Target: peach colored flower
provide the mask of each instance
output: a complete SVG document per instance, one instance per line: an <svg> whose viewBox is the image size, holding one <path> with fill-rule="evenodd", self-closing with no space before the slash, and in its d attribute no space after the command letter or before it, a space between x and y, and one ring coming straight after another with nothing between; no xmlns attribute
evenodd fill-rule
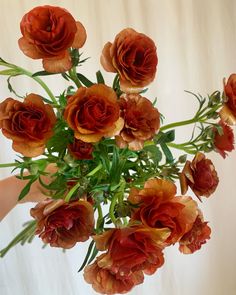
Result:
<svg viewBox="0 0 236 295"><path fill-rule="evenodd" d="M235 125L236 123L236 74L231 74L226 84L224 79L224 92L226 96L226 100L220 112L220 116L222 120L226 123L230 125Z"/></svg>
<svg viewBox="0 0 236 295"><path fill-rule="evenodd" d="M82 242L87 240L93 232L94 224L94 218L93 209L92 205L88 202L84 200L72 201L68 203L61 199L59 200L47 199L39 203L33 208L30 211L31 216L36 219L37 223L36 233L42 239L44 243L49 243L53 247L61 247L67 249L71 248L78 242Z"/></svg>
<svg viewBox="0 0 236 295"><path fill-rule="evenodd" d="M202 245L205 244L207 239L210 239L211 230L210 228L204 220L202 214L199 209L199 214L196 219L191 230L184 235L179 242L179 251L185 254L189 254L193 253L201 248Z"/></svg>
<svg viewBox="0 0 236 295"><path fill-rule="evenodd" d="M43 154L47 140L53 135L53 128L56 122L56 117L51 106L47 104L45 104L40 96L35 94L30 94L25 97L24 102L17 101L9 97L0 104L0 127L4 136L5 136L13 141L12 147L16 151L27 157L35 157Z"/></svg>
<svg viewBox="0 0 236 295"><path fill-rule="evenodd" d="M193 162L187 161L183 170L180 175L181 192L184 194L187 192L189 186L198 198L201 200L201 196L208 197L215 191L219 181L215 168L211 160L206 158L203 153L198 152L192 161Z"/></svg>
<svg viewBox="0 0 236 295"><path fill-rule="evenodd" d="M121 148L128 146L129 149L134 150L139 150L143 148L143 145L146 140L152 139L154 135L158 130L160 126L160 116L158 111L149 100L142 96L138 94L129 94L121 96L119 103L121 111L121 116L124 120L124 127L120 133L116 138L117 145Z"/></svg>
<svg viewBox="0 0 236 295"><path fill-rule="evenodd" d="M144 188L140 190L135 188L131 189L128 199L131 204L135 205L131 217L131 221L140 221L143 225L155 229L160 230L167 229L170 233L166 240L163 241L163 246L165 246L176 243L184 234L190 230L197 216L197 204L189 197L182 197L176 196L176 185L170 181L161 179L150 179L145 183Z"/></svg>
<svg viewBox="0 0 236 295"><path fill-rule="evenodd" d="M72 66L71 59L68 50L70 47L77 48L81 48L86 40L86 32L83 26L80 22L76 22L75 20L69 12L63 8L46 5L44 6L39 6L34 8L23 16L20 25L21 32L23 36L18 41L20 49L22 50L24 54L33 59L43 59L43 66L46 71L54 73L68 71Z"/></svg>
<svg viewBox="0 0 236 295"><path fill-rule="evenodd" d="M164 229L158 230L138 225L119 229L112 229L100 235L93 236L98 250L103 251L107 250L103 257L97 261L98 267L108 270L114 274L121 276L129 276L137 271L143 271L147 274L153 274L157 269L163 265L164 261L162 250L162 244L169 234L169 230Z"/></svg>
<svg viewBox="0 0 236 295"><path fill-rule="evenodd" d="M98 142L104 137L111 137L117 134L123 127L123 120L120 116L120 109L117 100L116 92L111 88L102 84L97 84L88 88L80 87L76 93L68 99L67 105L64 112L64 117L68 124L74 131L74 135L76 138L85 142Z"/></svg>
<svg viewBox="0 0 236 295"><path fill-rule="evenodd" d="M234 134L232 128L226 124L222 121L221 120L218 124L222 129L223 134L219 134L216 128L214 130L214 144L216 151L220 153L223 158L225 158L227 154L226 151L231 152L233 149L234 151Z"/></svg>
<svg viewBox="0 0 236 295"><path fill-rule="evenodd" d="M155 77L157 64L158 60L156 51L156 47L153 41L149 37L130 28L126 28L116 35L115 39L113 43L110 42L106 43L103 49L101 59L101 63L105 70L111 72L118 72L120 79L121 89L125 92L138 92L144 87L151 83Z"/></svg>
<svg viewBox="0 0 236 295"><path fill-rule="evenodd" d="M84 272L84 277L86 282L92 285L93 289L98 293L111 295L112 294L123 294L128 292L136 285L143 283L144 276L142 271L137 271L128 275L124 276L114 273L107 269L98 266L99 262L105 255L104 253L97 258L97 261L92 264L85 267Z"/></svg>
<svg viewBox="0 0 236 295"><path fill-rule="evenodd" d="M76 159L80 160L85 159L91 159L93 158L92 154L93 150L93 146L91 143L87 143L82 141L75 138L73 143L69 144L68 146L68 150L71 155Z"/></svg>

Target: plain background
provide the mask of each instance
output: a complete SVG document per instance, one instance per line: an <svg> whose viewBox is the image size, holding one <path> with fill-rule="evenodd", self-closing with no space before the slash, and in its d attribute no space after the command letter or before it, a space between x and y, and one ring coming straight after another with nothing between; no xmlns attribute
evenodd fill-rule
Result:
<svg viewBox="0 0 236 295"><path fill-rule="evenodd" d="M80 70L91 79L95 79L95 72L102 69L99 63L100 54L104 44L108 41L113 41L116 34L124 28L131 27L150 36L157 45L159 60L157 76L146 95L150 99L158 98L157 108L165 117L165 123L191 118L196 108L196 101L183 90L188 90L206 95L216 90L222 90L222 79L236 71L236 0L230 0L70 0L62 1L0 0L0 56L6 60L33 71L41 70L41 62L32 60L23 55L16 42L20 36L19 24L23 15L35 6L47 4L61 6L70 11L76 19L81 21L87 30L88 38L82 50L85 57L91 57ZM198 252L192 255L183 255L178 252L177 247L171 247L165 251L166 264L154 275L146 278L144 283L128 294L171 295L236 295L235 267L236 263L236 216L235 175L236 153L234 152L225 160L215 153L208 155L213 161L219 174L220 182L215 194L200 205L212 229L212 239ZM80 244L63 254L61 250L52 248L41 249L42 242L36 237L32 245L14 247L5 258L0 260L0 295L73 295L96 294L89 285L84 282L82 273L77 272L86 251L86 244ZM29 210L33 204L17 206L0 224L0 248L4 247L20 230L22 223L30 219ZM19 77L12 82L14 86L20 94L34 92L43 95L43 90L30 79ZM15 154L11 149L11 142L0 135L0 163L15 161ZM60 77L45 80L56 95L63 91L67 84ZM6 79L0 76L0 102L10 96L7 88ZM191 128L178 129L176 143L190 138ZM10 175L10 169L0 169L1 178ZM105 74L108 83L112 79L110 74Z"/></svg>

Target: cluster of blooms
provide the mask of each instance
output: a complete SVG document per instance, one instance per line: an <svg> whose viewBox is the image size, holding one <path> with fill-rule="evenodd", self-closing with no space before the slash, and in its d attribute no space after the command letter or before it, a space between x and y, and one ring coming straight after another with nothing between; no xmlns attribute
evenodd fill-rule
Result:
<svg viewBox="0 0 236 295"><path fill-rule="evenodd" d="M22 34L18 45L25 55L34 59L42 59L44 71L32 74L22 68L1 60L0 65L7 67L0 74L9 76L26 75L38 82L46 92L47 96L43 97L33 93L26 96L22 102L12 98L5 99L0 105L0 127L4 136L12 140L12 148L23 156L9 165L3 163L1 167L12 166L20 170L20 178L30 180L18 198L22 198L28 193L33 182L38 181L48 197L31 209L30 215L34 218L12 243L0 252L2 256L14 245L20 242L31 241L35 234L52 247L72 248L76 243L92 239L82 269L85 265L84 278L98 292L105 294L125 293L144 281L144 274L151 275L164 264L164 248L179 242L179 250L186 255L200 249L210 237L211 230L198 205L198 199L212 195L218 184L219 180L212 161L205 156L206 152L215 151L225 158L227 153L234 149L234 137L231 125L236 124L236 74L232 74L224 86L224 92L216 91L207 98L197 97L199 101L199 108L193 119L161 126L161 116L154 103L143 96L144 88L154 80L158 61L155 44L150 38L130 28L125 29L117 34L113 43L109 42L104 46L101 56L101 64L106 71L116 73L112 87L107 86L100 71L96 72L97 82L94 83L76 71L76 66L84 63L78 50L86 42L86 31L80 22L76 22L70 13L61 7L41 6L33 9L23 16L20 26ZM39 76L58 74L76 86L69 86L57 99ZM199 124L201 130L187 142L179 144L174 142L174 128L187 124ZM194 156L192 160L187 160L187 155L183 155L175 160L171 151L172 147ZM178 196L175 183L180 180L182 195ZM186 194L189 188L195 194L196 200ZM103 214L103 204L109 209ZM99 251L103 252L97 257Z"/></svg>

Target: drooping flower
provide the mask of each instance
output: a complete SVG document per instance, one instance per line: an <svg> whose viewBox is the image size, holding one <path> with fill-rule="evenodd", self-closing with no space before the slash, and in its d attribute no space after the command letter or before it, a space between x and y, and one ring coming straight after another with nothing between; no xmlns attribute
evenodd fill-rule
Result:
<svg viewBox="0 0 236 295"><path fill-rule="evenodd" d="M180 175L181 192L184 194L187 192L189 186L198 198L201 200L201 196L208 197L215 191L219 181L215 168L211 160L206 158L203 153L198 152L192 161L186 161L184 168Z"/></svg>
<svg viewBox="0 0 236 295"><path fill-rule="evenodd" d="M221 120L218 124L222 129L222 134L218 134L220 133L215 129L214 130L214 144L216 151L220 153L223 158L225 158L227 155L226 151L229 152L231 152L234 148L234 134L232 128L228 125L222 121Z"/></svg>
<svg viewBox="0 0 236 295"><path fill-rule="evenodd" d="M158 60L156 51L156 47L152 39L149 38L149 37L130 28L126 28L116 35L115 39L113 43L110 42L106 43L103 49L101 59L101 63L105 70L111 72L117 72L120 78L121 88L124 92L128 93L133 92L138 92L144 87L151 83L155 77Z"/></svg>
<svg viewBox="0 0 236 295"><path fill-rule="evenodd" d="M23 102L18 101L11 98L8 98L1 103L0 104L0 128L5 136L13 141L12 148L16 151L27 157L35 157L43 154L47 140L53 135L53 128L56 122L56 118L52 106L45 104L40 96L35 94L28 94Z"/></svg>
<svg viewBox="0 0 236 295"><path fill-rule="evenodd" d="M236 74L231 74L226 84L224 80L224 91L226 98L226 100L220 112L220 116L222 120L223 121L228 124L231 125L235 125L236 123Z"/></svg>
<svg viewBox="0 0 236 295"><path fill-rule="evenodd" d="M196 219L191 230L184 235L179 242L179 251L185 254L189 254L193 253L201 248L202 245L206 243L207 239L210 239L211 230L209 226L208 227L207 222L204 222L203 216L199 209L199 214Z"/></svg>
<svg viewBox="0 0 236 295"><path fill-rule="evenodd" d="M157 269L163 265L164 261L162 250L163 241L169 236L169 229L153 229L140 225L128 227L112 229L100 235L93 236L94 241L95 239L97 249L101 251L108 250L101 259L97 263L100 268L106 269L115 274L121 276L129 276L137 271L143 271L147 274L153 274Z"/></svg>
<svg viewBox="0 0 236 295"><path fill-rule="evenodd" d="M171 234L163 241L163 245L166 246L176 243L184 234L190 230L197 216L197 204L189 197L183 197L176 196L176 185L170 181L159 179L150 179L145 183L144 188L140 190L135 188L132 188L128 199L131 204L135 205L131 217L131 221L140 221L145 226L155 229L167 229Z"/></svg>
<svg viewBox="0 0 236 295"><path fill-rule="evenodd" d="M69 144L68 146L68 150L71 155L76 159L80 160L85 159L91 159L93 158L92 154L93 150L93 145L90 143L84 142L75 138L73 142L74 143Z"/></svg>
<svg viewBox="0 0 236 295"><path fill-rule="evenodd" d="M86 41L86 32L83 26L80 22L76 22L72 15L66 10L62 8L53 6L46 5L44 6L39 6L34 8L24 15L21 21L20 26L21 32L23 36L19 40L19 46L23 53L29 57L35 59L43 59L43 66L46 71L54 73L68 71L72 66L71 58L68 51L70 47L80 49Z"/></svg>
<svg viewBox="0 0 236 295"><path fill-rule="evenodd" d="M143 283L144 276L142 271L138 271L134 272L129 275L122 276L118 273L114 273L108 269L104 268L98 266L99 262L107 254L103 254L96 258L98 259L94 263L85 267L84 272L84 278L87 283L92 284L93 289L97 292L101 294L106 294L110 295L120 293L118 294L123 294L128 292L136 285Z"/></svg>
<svg viewBox="0 0 236 295"><path fill-rule="evenodd" d="M98 142L104 137L110 137L116 135L122 128L124 123L122 118L120 116L120 109L117 100L116 92L111 88L102 84L97 84L88 88L80 87L76 93L68 99L67 105L64 112L64 117L68 124L74 131L74 135L76 138L85 142Z"/></svg>
<svg viewBox="0 0 236 295"><path fill-rule="evenodd" d="M43 241L45 243L49 243L53 247L61 247L67 249L72 248L77 242L81 242L85 241L90 237L93 232L94 224L94 216L93 209L92 205L88 202L84 200L72 201L68 203L61 199L59 200L47 199L39 203L30 211L31 216L36 219L37 223L36 232Z"/></svg>
<svg viewBox="0 0 236 295"><path fill-rule="evenodd" d="M134 150L139 150L143 148L143 143L147 140L152 139L154 135L158 130L160 126L160 116L158 111L149 100L142 96L138 94L129 94L121 96L119 103L121 111L121 116L124 120L124 127L120 133L116 138L117 145L121 148L128 146L129 149Z"/></svg>

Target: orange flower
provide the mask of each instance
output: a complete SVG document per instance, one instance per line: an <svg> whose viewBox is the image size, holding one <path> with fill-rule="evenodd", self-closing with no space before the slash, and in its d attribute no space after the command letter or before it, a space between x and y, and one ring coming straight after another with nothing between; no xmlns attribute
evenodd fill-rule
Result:
<svg viewBox="0 0 236 295"><path fill-rule="evenodd" d="M56 122L56 117L51 106L47 104L44 104L42 99L39 95L33 94L29 94L24 100L24 102L20 102L9 97L0 104L0 128L5 136L13 141L12 147L16 151L27 157L35 157L43 154L47 140L53 135L53 128Z"/></svg>
<svg viewBox="0 0 236 295"><path fill-rule="evenodd" d="M23 36L18 41L20 49L22 50L24 54L33 59L43 59L43 66L46 71L54 73L68 71L72 66L71 58L67 49L71 47L76 48L81 48L86 40L86 32L82 24L76 21L68 11L62 8L47 5L36 7L23 16L20 25L21 32Z"/></svg>
<svg viewBox="0 0 236 295"><path fill-rule="evenodd" d="M91 159L93 158L92 154L93 150L93 146L91 143L87 143L80 140L78 140L75 138L73 143L68 145L68 150L71 155L76 159L80 160L85 159Z"/></svg>
<svg viewBox="0 0 236 295"><path fill-rule="evenodd" d="M226 84L224 79L224 91L226 96L226 100L223 107L220 112L221 119L225 122L230 125L235 125L236 123L236 74L231 74Z"/></svg>
<svg viewBox="0 0 236 295"><path fill-rule="evenodd" d="M143 34L139 33L134 30L130 28L126 28L119 33L116 37L113 43L108 42L104 47L102 53L101 59L101 63L105 70L109 72L117 72L120 77L121 89L125 92L138 92L144 87L151 83L155 77L157 64L158 60L156 51L156 47L154 43L150 38Z"/></svg>
<svg viewBox="0 0 236 295"><path fill-rule="evenodd" d="M121 132L116 138L117 145L121 148L128 146L130 150L139 150L143 148L143 143L147 140L152 139L154 135L158 130L160 126L160 116L158 110L154 108L152 104L149 100L142 96L137 94L129 94L121 97L119 103L121 111L121 116L124 120L124 127Z"/></svg>
<svg viewBox="0 0 236 295"><path fill-rule="evenodd" d="M170 181L159 179L150 179L144 184L144 189L140 190L132 188L128 199L130 203L136 205L131 216L131 221L141 221L143 225L159 230L167 229L170 233L166 240L163 240L163 246L165 246L176 243L184 234L190 230L197 216L197 207L196 202L189 197L179 197L175 196L176 192L176 185Z"/></svg>
<svg viewBox="0 0 236 295"><path fill-rule="evenodd" d="M41 237L44 243L49 243L53 247L61 247L67 249L72 248L77 242L81 242L86 241L93 232L94 224L94 218L93 209L92 205L88 202L84 200L74 201L67 203L61 199L59 200L47 199L41 202L36 205L36 207L31 209L30 213L32 217L36 219L37 223L36 233Z"/></svg>
<svg viewBox="0 0 236 295"><path fill-rule="evenodd" d="M120 111L115 91L111 88L102 84L97 84L88 88L80 87L76 93L68 99L67 105L64 112L64 117L68 124L75 132L74 136L79 139L85 142L97 142L103 138L101 137L110 137L115 135L123 128L123 119L119 117Z"/></svg>
<svg viewBox="0 0 236 295"><path fill-rule="evenodd" d="M226 155L226 151L231 152L234 148L234 134L232 128L226 124L222 121L221 121L218 123L220 127L221 126L223 134L219 134L215 127L214 132L214 145L216 149L216 151L220 153L223 158L225 158L227 154Z"/></svg>
<svg viewBox="0 0 236 295"><path fill-rule="evenodd" d="M123 294L129 292L134 286L142 283L144 279L143 271L137 271L132 273L128 276L124 276L114 273L107 269L102 268L98 266L99 261L103 258L105 254L101 254L97 259L97 261L92 264L85 267L84 272L84 277L86 282L92 285L93 289L98 293L111 295L112 294L118 294L116 293Z"/></svg>
<svg viewBox="0 0 236 295"><path fill-rule="evenodd" d="M214 166L211 160L207 159L204 154L199 152L197 153L192 162L187 161L181 174L180 175L181 192L184 194L187 192L189 186L198 198L201 200L201 196L209 197L215 190L218 184L219 180Z"/></svg>
<svg viewBox="0 0 236 295"><path fill-rule="evenodd" d="M93 236L98 250L103 251L108 250L98 262L97 260L97 265L101 268L109 270L112 273L123 277L128 276L138 271L143 271L147 274L153 274L157 269L163 265L164 259L161 246L163 241L169 234L169 230L163 229L160 230L152 229L142 226L133 226L124 228L108 230L108 231L100 235Z"/></svg>
<svg viewBox="0 0 236 295"><path fill-rule="evenodd" d="M183 236L179 242L179 251L185 254L189 254L193 253L201 248L202 245L206 243L206 240L211 238L210 237L211 230L210 228L204 220L202 214L199 209L199 214L194 223L192 229Z"/></svg>

